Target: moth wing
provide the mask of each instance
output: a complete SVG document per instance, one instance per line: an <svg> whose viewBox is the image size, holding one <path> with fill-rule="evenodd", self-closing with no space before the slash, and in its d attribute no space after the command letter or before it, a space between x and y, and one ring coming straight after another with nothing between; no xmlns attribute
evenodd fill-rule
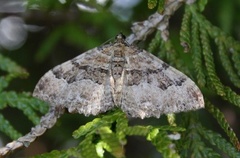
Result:
<svg viewBox="0 0 240 158"><path fill-rule="evenodd" d="M138 50L133 53L126 55L126 63L125 76L122 94L122 100L121 109L133 117L160 117L161 114L175 113L183 111L195 110L204 107L204 103L202 94L199 89L193 81L181 72L170 66L151 54L142 49L142 51Z"/></svg>
<svg viewBox="0 0 240 158"><path fill-rule="evenodd" d="M99 113L107 111L113 107L112 94L110 90L109 71L109 65L111 56L107 53L103 53L102 49L98 48L94 48L76 57L75 58L55 67L51 70L46 73L39 81L32 95L47 102L52 106L60 106L68 108L69 112L77 112L82 113L85 115L89 115L91 114L96 115Z"/></svg>

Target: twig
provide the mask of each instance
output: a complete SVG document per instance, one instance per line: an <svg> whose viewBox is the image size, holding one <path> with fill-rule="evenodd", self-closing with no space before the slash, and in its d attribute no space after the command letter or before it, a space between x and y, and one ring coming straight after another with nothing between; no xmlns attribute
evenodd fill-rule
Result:
<svg viewBox="0 0 240 158"><path fill-rule="evenodd" d="M133 23L132 30L133 33L127 37L126 41L130 44L134 43L135 41L139 41L143 40L156 29L161 31L161 36L165 42L168 38L169 34L168 30L169 20L170 18L175 12L183 3L184 2L188 4L191 4L195 2L197 0L167 0L165 6L164 10L162 14L160 14L157 12L149 16L148 20L143 21L141 22L137 22Z"/></svg>

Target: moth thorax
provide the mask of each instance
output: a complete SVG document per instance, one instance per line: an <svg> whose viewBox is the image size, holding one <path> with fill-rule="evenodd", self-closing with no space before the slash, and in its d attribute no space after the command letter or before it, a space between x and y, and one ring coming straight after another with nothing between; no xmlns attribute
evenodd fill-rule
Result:
<svg viewBox="0 0 240 158"><path fill-rule="evenodd" d="M123 51L115 51L113 57L112 56L111 69L112 75L115 81L116 80L119 78L121 78L122 75L125 62L125 58L122 52Z"/></svg>

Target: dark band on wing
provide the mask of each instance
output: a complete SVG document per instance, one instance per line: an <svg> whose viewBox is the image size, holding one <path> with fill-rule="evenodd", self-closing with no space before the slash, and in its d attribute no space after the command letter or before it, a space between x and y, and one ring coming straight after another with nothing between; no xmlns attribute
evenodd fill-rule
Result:
<svg viewBox="0 0 240 158"><path fill-rule="evenodd" d="M126 70L127 80L127 86L139 85L141 83L145 80L149 84L151 84L152 83L154 79L153 77L156 77L158 82L158 85L157 85L160 89L165 90L169 88L169 87L173 85L176 86L182 86L182 85L186 80L186 78L181 76L179 78L175 79L174 80L165 75L166 74L162 71L166 69L166 67L162 68L154 70L150 69L144 70Z"/></svg>
<svg viewBox="0 0 240 158"><path fill-rule="evenodd" d="M72 61L73 67L70 71L64 72L63 71L61 67L57 67L52 70L52 71L56 78L61 79L63 79L67 81L67 83L72 84L70 83L76 82L82 80L86 80L88 79L94 82L99 84L103 84L105 82L106 76L109 76L109 70L104 69L100 67L92 67L88 65L85 65L83 66L76 62Z"/></svg>

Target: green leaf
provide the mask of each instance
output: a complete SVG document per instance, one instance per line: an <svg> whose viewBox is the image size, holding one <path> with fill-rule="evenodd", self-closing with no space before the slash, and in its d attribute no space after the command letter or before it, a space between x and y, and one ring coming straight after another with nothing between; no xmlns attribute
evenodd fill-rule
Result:
<svg viewBox="0 0 240 158"><path fill-rule="evenodd" d="M1 91L8 86L8 82L5 77L0 76L0 91Z"/></svg>
<svg viewBox="0 0 240 158"><path fill-rule="evenodd" d="M135 125L137 126L129 127L126 129L125 130L126 134L130 136L133 135L143 136L147 136L147 135L150 131L152 128L152 126L139 126Z"/></svg>
<svg viewBox="0 0 240 158"><path fill-rule="evenodd" d="M193 115L193 113L189 113L183 117L183 126L186 126L187 128L185 132L183 133L182 133L180 142L176 145L178 145L178 150L182 151L181 152L181 157L192 157L196 158L209 157L218 157L220 158L220 155L210 147L207 146L204 141L206 140L202 140L201 135L200 135L198 130L201 128L201 124L197 121L197 119L196 115Z"/></svg>
<svg viewBox="0 0 240 158"><path fill-rule="evenodd" d="M213 53L210 46L209 36L208 36L207 32L208 31L203 28L201 28L200 31L200 35L201 43L203 48L202 49L204 57L206 70L207 70L209 81L210 81L212 86L215 90L217 94L221 96L225 96L226 95L224 89L224 87L220 81L219 77L217 76L215 66L213 57Z"/></svg>
<svg viewBox="0 0 240 158"><path fill-rule="evenodd" d="M240 144L236 135L233 131L229 124L225 118L224 114L218 109L211 104L208 100L205 100L206 104L206 106L207 110L211 113L213 117L215 117L219 124L225 132L229 137L233 145L235 145L238 149L238 147Z"/></svg>
<svg viewBox="0 0 240 158"><path fill-rule="evenodd" d="M162 14L165 8L164 9L165 5L165 0L159 0L158 9L157 11L161 14Z"/></svg>
<svg viewBox="0 0 240 158"><path fill-rule="evenodd" d="M151 9L155 8L157 6L158 0L148 0L148 8Z"/></svg>
<svg viewBox="0 0 240 158"><path fill-rule="evenodd" d="M165 158L180 158L180 157L177 152L175 148L175 146L174 144L169 138L166 131L156 130L158 129L153 129L150 133L151 137L150 135L148 138L157 149L162 155Z"/></svg>
<svg viewBox="0 0 240 158"><path fill-rule="evenodd" d="M208 2L208 0L198 0L197 2L200 13L201 12L205 9L205 7Z"/></svg>
<svg viewBox="0 0 240 158"><path fill-rule="evenodd" d="M0 126L1 124L0 129L0 131L4 133L12 139L13 139L13 140L18 138L22 136L22 134L21 134L16 130L14 128L9 122L9 121L4 118L3 115L0 114Z"/></svg>
<svg viewBox="0 0 240 158"><path fill-rule="evenodd" d="M156 54L155 53L155 52L159 52L159 50L158 50L161 44L162 39L161 38L160 32L158 31L155 35L155 37L153 38L148 46L148 50L147 48L148 52L149 52L156 55L157 56L159 55ZM162 59L164 58L162 57L158 56ZM160 55L162 54L158 54Z"/></svg>
<svg viewBox="0 0 240 158"><path fill-rule="evenodd" d="M92 157L90 158L99 158L99 156L96 151L96 147L94 143L93 145L93 135L88 135L90 134L86 135L84 140L79 144L79 148L82 156L84 158Z"/></svg>
<svg viewBox="0 0 240 158"><path fill-rule="evenodd" d="M225 70L233 84L237 87L240 88L240 78L235 71L232 64L230 60L230 58L227 53L228 53L227 49L226 48L224 41L221 41L226 39L221 39L221 37L215 40L215 41L218 47L218 51L221 62Z"/></svg>
<svg viewBox="0 0 240 158"><path fill-rule="evenodd" d="M202 129L204 130L199 130L199 131L204 138L208 141L214 146L218 147L220 150L221 151L225 153L227 155L232 158L240 158L240 153L229 143L219 134L214 132L210 130L208 130Z"/></svg>
<svg viewBox="0 0 240 158"><path fill-rule="evenodd" d="M27 71L23 68L18 65L13 61L10 59L6 57L1 54L0 55L0 70L2 70L8 73L9 74L5 75L4 79L9 82L11 79L19 77L24 78L26 78L28 75ZM6 83L2 83L5 84L0 87L5 88L7 86ZM2 82L4 82L3 79L2 80L1 78Z"/></svg>
<svg viewBox="0 0 240 158"><path fill-rule="evenodd" d="M46 113L46 112L48 108L47 104L37 99L33 98L28 94L18 94L12 91L8 92L4 92L0 93L0 103L3 105L8 105L11 107L12 107L16 108L22 111L35 125L39 123L40 119L39 117L33 108L33 107L36 109L40 109L40 112ZM39 103L43 103L41 104L39 106ZM37 108L37 106L39 107L41 108Z"/></svg>
<svg viewBox="0 0 240 158"><path fill-rule="evenodd" d="M199 86L204 87L205 87L206 83L206 77L204 71L205 68L203 58L201 44L200 40L200 36L199 25L197 21L193 18L192 21L192 30L191 35L192 33L191 42L191 49L194 69L196 73L196 75L197 81Z"/></svg>
<svg viewBox="0 0 240 158"><path fill-rule="evenodd" d="M54 150L48 153L46 153L34 156L31 158L67 158L71 157L78 158L82 158L81 154L80 153L76 147L72 148L70 148L66 150Z"/></svg>
<svg viewBox="0 0 240 158"><path fill-rule="evenodd" d="M184 52L189 52L190 47L190 43L191 39L190 40L191 27L190 27L192 15L189 9L185 9L185 11L182 21L180 33L180 42L184 49Z"/></svg>
<svg viewBox="0 0 240 158"><path fill-rule="evenodd" d="M105 149L115 157L118 158L123 158L124 156L124 151L122 147L122 144L120 143L118 138L116 134L112 132L110 128L108 127L103 127L99 129L99 133L101 138L101 141L105 143L103 144L107 144L104 147Z"/></svg>
<svg viewBox="0 0 240 158"><path fill-rule="evenodd" d="M95 132L95 130L104 125L106 125L106 122L103 121L99 118L97 118L92 121L87 123L87 124L80 127L78 127L80 128L74 131L72 136L76 139L89 133Z"/></svg>

